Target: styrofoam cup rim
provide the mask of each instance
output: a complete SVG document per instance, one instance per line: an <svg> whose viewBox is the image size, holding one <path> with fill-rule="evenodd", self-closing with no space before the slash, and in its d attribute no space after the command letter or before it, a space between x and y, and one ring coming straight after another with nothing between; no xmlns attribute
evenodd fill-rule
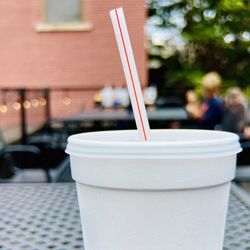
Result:
<svg viewBox="0 0 250 250"><path fill-rule="evenodd" d="M212 155L223 154L235 154L240 152L239 136L230 132L207 130L175 129L167 129L165 130L151 130L152 138L159 139L156 141L140 141L136 130L108 131L90 132L73 135L69 137L66 152L71 155L84 155L82 156L91 155L103 155L107 156L116 155L116 156L123 155L139 156L140 155L160 157L164 155L176 157L174 155L192 156Z"/></svg>

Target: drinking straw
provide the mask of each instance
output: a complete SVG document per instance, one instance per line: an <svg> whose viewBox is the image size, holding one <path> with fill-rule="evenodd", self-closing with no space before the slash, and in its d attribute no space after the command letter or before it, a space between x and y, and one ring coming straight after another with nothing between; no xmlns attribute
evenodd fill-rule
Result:
<svg viewBox="0 0 250 250"><path fill-rule="evenodd" d="M150 140L150 128L148 119L143 98L141 87L137 71L134 57L130 41L126 23L122 7L110 11L110 14L112 22L117 43L121 59L126 80L130 98L135 119L138 131L143 140L146 141Z"/></svg>

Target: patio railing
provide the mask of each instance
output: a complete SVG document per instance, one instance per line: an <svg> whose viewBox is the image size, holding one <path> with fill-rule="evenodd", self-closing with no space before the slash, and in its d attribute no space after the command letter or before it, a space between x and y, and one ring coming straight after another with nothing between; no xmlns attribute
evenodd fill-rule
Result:
<svg viewBox="0 0 250 250"><path fill-rule="evenodd" d="M21 139L21 143L26 143L28 134L30 134L42 128L53 118L61 118L67 115L73 114L91 109L93 106L93 95L100 89L96 88L63 89L59 88L30 89L22 88L18 89L6 88L2 88L0 91L0 129L6 143L11 143Z"/></svg>

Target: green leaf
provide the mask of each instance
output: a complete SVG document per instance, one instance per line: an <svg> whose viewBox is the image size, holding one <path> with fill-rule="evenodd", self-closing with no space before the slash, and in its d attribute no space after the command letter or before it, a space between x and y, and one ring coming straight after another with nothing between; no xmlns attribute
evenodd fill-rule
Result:
<svg viewBox="0 0 250 250"><path fill-rule="evenodd" d="M246 8L245 4L243 0L222 0L221 3L222 1L221 5L222 9L231 11L235 11L242 10L246 9Z"/></svg>

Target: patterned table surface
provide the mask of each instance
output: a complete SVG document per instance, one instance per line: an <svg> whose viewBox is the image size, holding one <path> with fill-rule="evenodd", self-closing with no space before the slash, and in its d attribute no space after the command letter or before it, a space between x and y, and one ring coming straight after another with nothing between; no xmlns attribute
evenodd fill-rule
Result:
<svg viewBox="0 0 250 250"><path fill-rule="evenodd" d="M83 244L75 184L71 183L65 183L61 184L0 184L0 250L44 250L48 249L63 250L67 250L84 249ZM223 250L250 250L250 195L234 184L232 186L226 230L224 246Z"/></svg>

